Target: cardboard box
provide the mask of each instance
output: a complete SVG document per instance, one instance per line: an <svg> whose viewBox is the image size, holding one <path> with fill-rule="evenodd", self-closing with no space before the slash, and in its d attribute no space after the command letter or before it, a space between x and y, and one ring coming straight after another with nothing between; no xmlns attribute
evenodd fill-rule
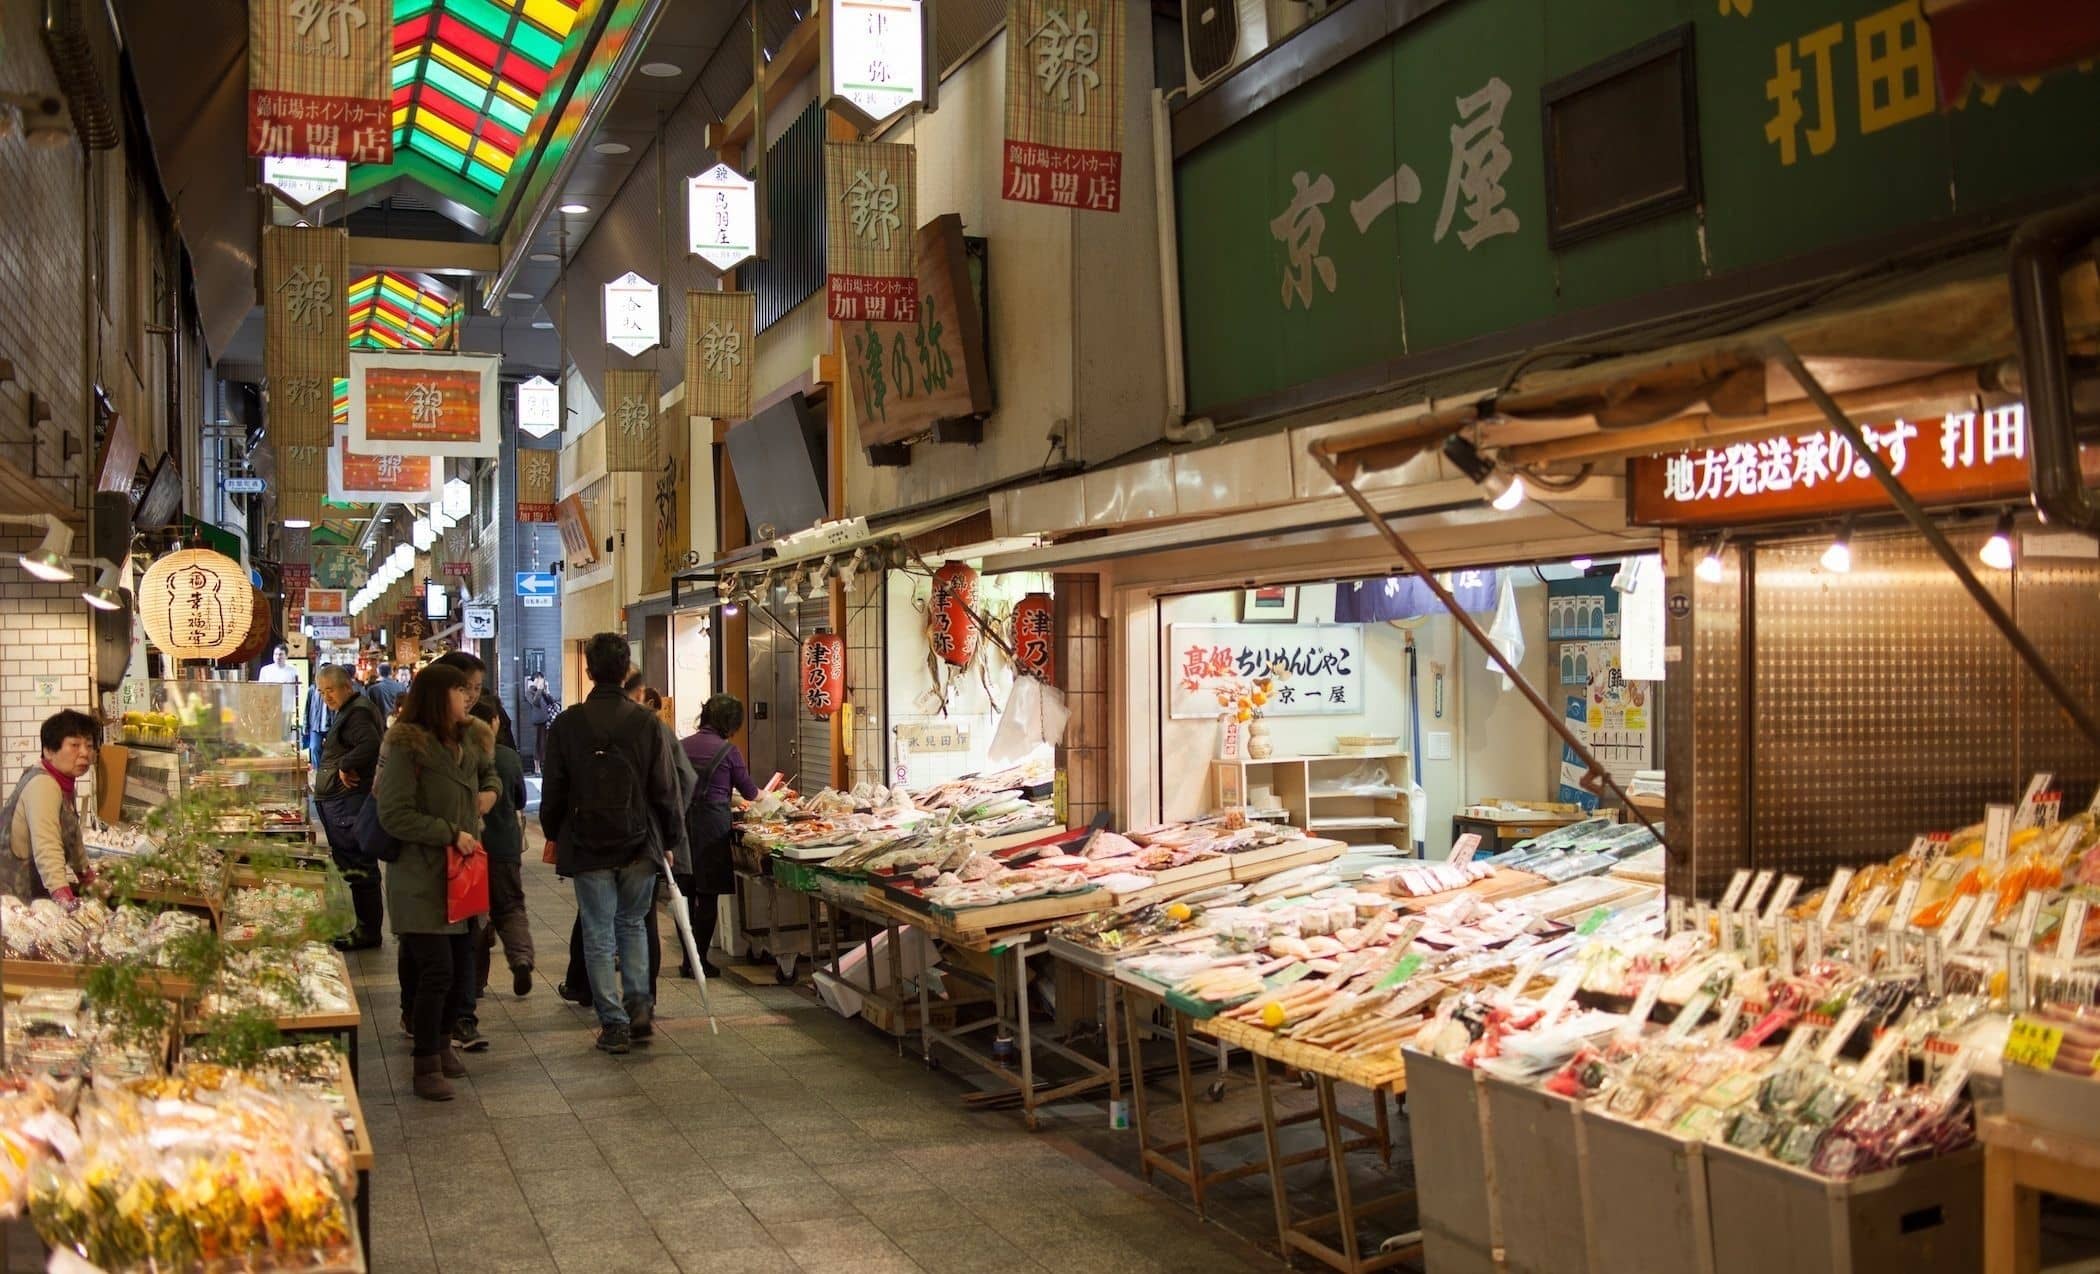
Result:
<svg viewBox="0 0 2100 1274"><path fill-rule="evenodd" d="M1411 1050L1405 1052L1408 1102L1424 1265L1438 1274L1493 1274L1497 1271L1494 1195L1481 1122L1479 1073Z"/></svg>
<svg viewBox="0 0 2100 1274"><path fill-rule="evenodd" d="M1590 1270L1584 1196L1589 1188L1577 1133L1578 1104L1550 1093L1486 1076L1480 1089L1504 1263L1507 1274L1586 1274ZM1600 1181L1598 1189L1611 1188L1613 1183Z"/></svg>
<svg viewBox="0 0 2100 1274"><path fill-rule="evenodd" d="M1702 1145L1600 1113L1587 1105L1580 1115L1584 1168L1589 1184L1584 1192L1592 1269L1618 1274L1711 1274L1713 1268L1712 1231Z"/></svg>
<svg viewBox="0 0 2100 1274"><path fill-rule="evenodd" d="M1955 1154L1846 1181L1834 1181L1722 1146L1704 1147L1716 1274L1960 1274L1982 1269L1983 1150L1976 1145Z"/></svg>

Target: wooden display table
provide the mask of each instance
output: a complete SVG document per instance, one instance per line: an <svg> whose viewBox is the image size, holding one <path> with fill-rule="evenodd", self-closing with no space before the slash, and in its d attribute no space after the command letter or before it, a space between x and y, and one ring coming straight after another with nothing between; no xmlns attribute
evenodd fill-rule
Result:
<svg viewBox="0 0 2100 1274"><path fill-rule="evenodd" d="M1977 1119L1977 1136L1985 1147L1984 1200L1984 1274L2032 1274L2039 1269L2039 1196L2046 1193L2100 1205L2100 1142L2042 1128L2004 1116L1988 1116Z"/></svg>

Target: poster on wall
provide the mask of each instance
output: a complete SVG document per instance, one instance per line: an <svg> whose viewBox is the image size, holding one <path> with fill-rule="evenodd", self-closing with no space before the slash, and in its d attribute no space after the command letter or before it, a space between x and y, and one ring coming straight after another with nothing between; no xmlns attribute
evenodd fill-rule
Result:
<svg viewBox="0 0 2100 1274"><path fill-rule="evenodd" d="M393 158L391 62L395 35L392 0L249 0L248 154L253 157L290 156L387 165Z"/></svg>
<svg viewBox="0 0 2100 1274"><path fill-rule="evenodd" d="M441 461L428 456L408 456L392 453L367 453L351 446L349 426L336 426L334 441L328 452L327 492L330 499L341 503L440 503L443 496Z"/></svg>
<svg viewBox="0 0 2100 1274"><path fill-rule="evenodd" d="M1567 695L1565 713L1570 728L1619 784L1630 784L1636 771L1651 769L1655 684L1626 680L1622 673L1618 642L1577 643L1589 677L1583 692ZM1597 808L1598 797L1581 786L1585 770L1572 748L1563 745L1557 801L1578 804L1587 810ZM1567 681L1570 653L1563 647L1563 682Z"/></svg>
<svg viewBox="0 0 2100 1274"><path fill-rule="evenodd" d="M1009 0L1002 194L1009 200L1109 212L1119 211L1122 173L1122 101L1124 89L1124 6L1119 3L1090 3L1086 0Z"/></svg>
<svg viewBox="0 0 2100 1274"><path fill-rule="evenodd" d="M1219 695L1243 681L1274 673L1276 680L1263 711L1266 716L1355 715L1367 711L1364 689L1364 629L1356 624L1265 625L1261 624L1174 624L1169 626L1170 716L1174 719L1209 719L1220 715Z"/></svg>
<svg viewBox="0 0 2100 1274"><path fill-rule="evenodd" d="M357 352L352 353L348 392L348 412L351 444L360 451L408 456L496 458L501 446L498 372L502 361L496 356Z"/></svg>

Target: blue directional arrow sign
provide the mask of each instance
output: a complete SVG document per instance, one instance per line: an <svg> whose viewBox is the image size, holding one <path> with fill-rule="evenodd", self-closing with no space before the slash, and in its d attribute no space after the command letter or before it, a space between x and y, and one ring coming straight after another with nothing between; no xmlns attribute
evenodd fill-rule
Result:
<svg viewBox="0 0 2100 1274"><path fill-rule="evenodd" d="M521 597L552 597L557 591L556 576L551 572L516 572L516 594Z"/></svg>

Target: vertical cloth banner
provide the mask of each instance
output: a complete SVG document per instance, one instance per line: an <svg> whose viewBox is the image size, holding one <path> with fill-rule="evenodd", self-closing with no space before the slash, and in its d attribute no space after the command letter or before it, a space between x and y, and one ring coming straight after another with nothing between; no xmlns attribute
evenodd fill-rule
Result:
<svg viewBox="0 0 2100 1274"><path fill-rule="evenodd" d="M918 304L915 148L909 145L859 142L829 142L825 148L827 293L829 318L841 321L916 322Z"/></svg>
<svg viewBox="0 0 2100 1274"><path fill-rule="evenodd" d="M1122 110L1125 69L1124 6L1116 0L1008 0L1006 112L1002 194L1010 200L1110 212L1119 211L1123 136Z"/></svg>
<svg viewBox="0 0 2100 1274"><path fill-rule="evenodd" d="M605 374L604 426L607 430L605 451L607 472L655 472L660 459L657 401L657 372L646 370L608 370Z"/></svg>
<svg viewBox="0 0 2100 1274"><path fill-rule="evenodd" d="M521 523L555 523L557 453L550 450L520 449L517 454L517 499L516 520Z"/></svg>
<svg viewBox="0 0 2100 1274"><path fill-rule="evenodd" d="M265 313L265 372L270 386L266 430L279 454L280 470L286 466L286 450L295 446L327 447L334 385L349 369L346 293L348 269L347 233L339 229L266 227L262 242L262 276ZM320 490L324 483L315 477L300 489ZM292 485L292 474L280 472L280 486Z"/></svg>
<svg viewBox="0 0 2100 1274"><path fill-rule="evenodd" d="M384 164L393 160L390 66L394 37L393 0L250 0L248 152L253 157L304 157Z"/></svg>
<svg viewBox="0 0 2100 1274"><path fill-rule="evenodd" d="M755 346L755 293L692 291L687 293L687 414L734 421L749 418L751 407L751 359Z"/></svg>

